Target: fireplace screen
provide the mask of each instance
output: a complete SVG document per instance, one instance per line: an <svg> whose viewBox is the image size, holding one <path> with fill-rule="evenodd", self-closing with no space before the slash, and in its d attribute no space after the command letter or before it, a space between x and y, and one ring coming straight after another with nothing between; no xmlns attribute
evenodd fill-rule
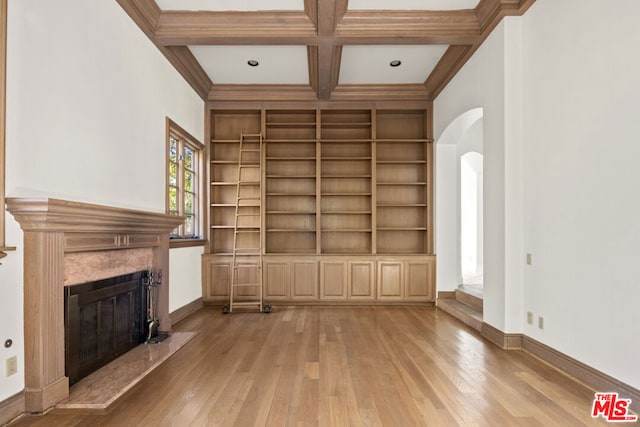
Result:
<svg viewBox="0 0 640 427"><path fill-rule="evenodd" d="M70 384L73 384L146 340L147 336L147 290L143 283L148 274L147 270L98 281L65 287L65 362L66 374L69 378Z"/></svg>

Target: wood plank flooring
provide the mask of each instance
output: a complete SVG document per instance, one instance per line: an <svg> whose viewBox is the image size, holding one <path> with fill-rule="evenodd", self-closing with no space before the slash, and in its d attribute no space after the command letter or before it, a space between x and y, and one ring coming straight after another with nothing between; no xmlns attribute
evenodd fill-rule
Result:
<svg viewBox="0 0 640 427"><path fill-rule="evenodd" d="M298 307L274 307L272 314L246 313L221 314L218 308L206 307L175 326L177 331L198 331L199 335L147 378L108 415L77 415L52 413L39 417L26 417L16 421L15 426L413 426L572 426L607 424L589 417L594 393L540 361L520 351L504 351L485 340L474 331L433 307Z"/></svg>

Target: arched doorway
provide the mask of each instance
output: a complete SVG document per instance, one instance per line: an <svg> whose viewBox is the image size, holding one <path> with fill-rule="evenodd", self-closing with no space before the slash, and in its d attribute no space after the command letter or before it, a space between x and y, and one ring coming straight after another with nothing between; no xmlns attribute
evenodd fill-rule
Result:
<svg viewBox="0 0 640 427"><path fill-rule="evenodd" d="M460 156L460 260L462 284L482 285L483 281L483 155L477 152L468 152Z"/></svg>
<svg viewBox="0 0 640 427"><path fill-rule="evenodd" d="M462 230L463 217L468 218L475 217L476 221L464 220L475 230L473 239L464 238L465 247L483 248L483 196L482 187L476 185L483 182L479 159L476 155L482 158L483 152L483 108L474 108L456 117L443 131L436 144L435 188L436 250L438 256L437 281L438 291L452 291L471 279L471 274L478 276L482 274L482 266L483 258L481 250L475 252L475 268L463 275L462 260L462 249L463 245ZM463 210L461 181L462 157L468 153L476 154L466 158L465 167L470 167L469 175L475 178L476 188L471 200L465 197L465 205L470 204L475 207L470 214L468 209ZM474 282L482 282L481 277L476 277Z"/></svg>

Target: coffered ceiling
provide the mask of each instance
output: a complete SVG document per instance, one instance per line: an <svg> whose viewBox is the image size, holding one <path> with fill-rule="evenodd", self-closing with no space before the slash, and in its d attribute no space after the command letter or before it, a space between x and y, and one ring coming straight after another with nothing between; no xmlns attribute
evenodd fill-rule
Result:
<svg viewBox="0 0 640 427"><path fill-rule="evenodd" d="M204 100L277 100L414 99L431 100L439 93L505 15L521 15L536 0L116 0Z"/></svg>

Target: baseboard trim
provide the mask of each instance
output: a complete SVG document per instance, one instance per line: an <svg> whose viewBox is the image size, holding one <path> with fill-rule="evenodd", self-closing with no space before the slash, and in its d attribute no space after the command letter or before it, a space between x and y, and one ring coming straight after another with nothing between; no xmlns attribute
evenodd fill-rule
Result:
<svg viewBox="0 0 640 427"><path fill-rule="evenodd" d="M0 402L0 425L5 425L19 416L25 413L25 396L24 391L22 391Z"/></svg>
<svg viewBox="0 0 640 427"><path fill-rule="evenodd" d="M565 354L528 336L521 334L508 334L486 323L483 323L481 335L488 340L506 350L516 350L520 349L528 353L596 392L616 392L623 398L632 400L631 410L640 414L640 390L618 380Z"/></svg>
<svg viewBox="0 0 640 427"><path fill-rule="evenodd" d="M169 314L171 321L172 325L177 323L192 314L198 310L203 307L204 303L203 304L203 299L204 298L200 297L195 300L185 305L174 311Z"/></svg>
<svg viewBox="0 0 640 427"><path fill-rule="evenodd" d="M483 322L481 330L481 335L493 343L506 350L517 350L522 348L523 334L511 334L501 331L485 322Z"/></svg>
<svg viewBox="0 0 640 427"><path fill-rule="evenodd" d="M637 413L640 413L640 390L637 389L610 376L577 360L534 339L524 335L522 342L522 349L564 373L572 378L597 392L617 392L623 398L632 399L631 409Z"/></svg>
<svg viewBox="0 0 640 427"><path fill-rule="evenodd" d="M451 299L455 298L455 291L439 291L437 295L438 295L437 298L438 300L443 299Z"/></svg>

